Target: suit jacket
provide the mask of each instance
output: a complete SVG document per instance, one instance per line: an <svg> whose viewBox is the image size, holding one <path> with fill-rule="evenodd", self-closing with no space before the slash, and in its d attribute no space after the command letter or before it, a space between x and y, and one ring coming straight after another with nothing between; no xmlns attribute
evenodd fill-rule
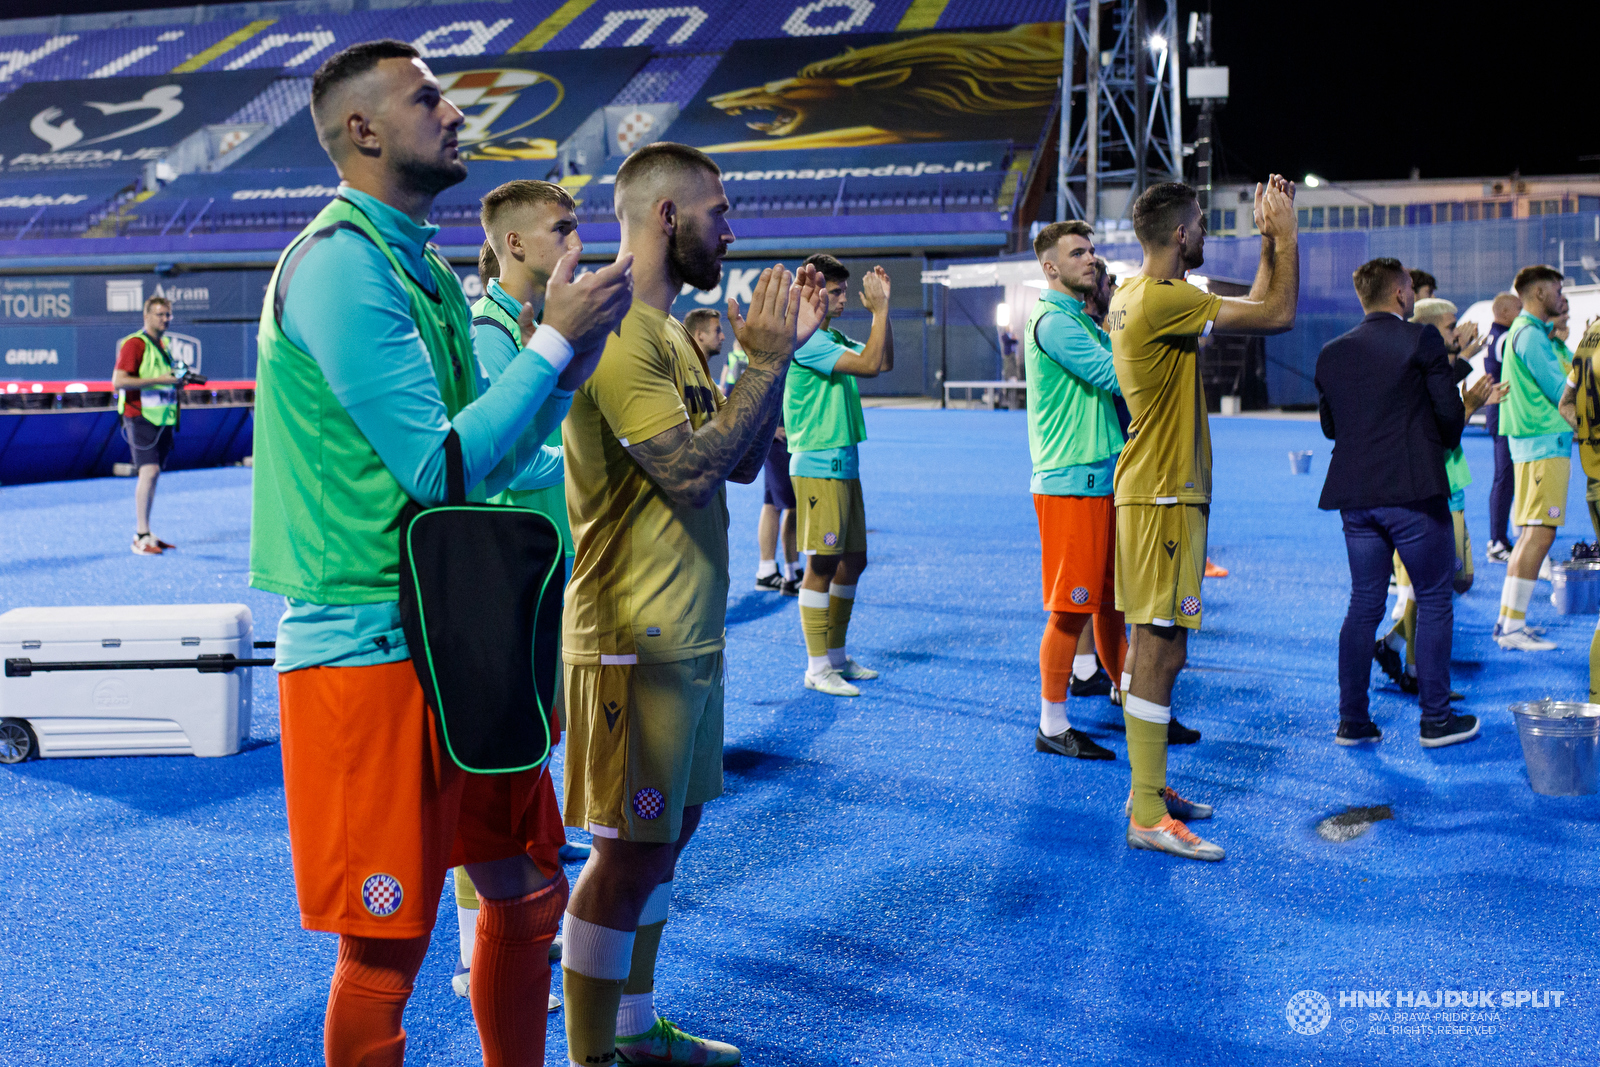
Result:
<svg viewBox="0 0 1600 1067"><path fill-rule="evenodd" d="M1442 336L1434 326L1407 322L1392 313L1370 313L1356 328L1326 344L1319 354L1315 375L1323 433L1336 442L1319 504L1322 509L1357 509L1407 504L1450 493L1444 462L1445 452L1459 444L1465 421L1464 407Z"/></svg>

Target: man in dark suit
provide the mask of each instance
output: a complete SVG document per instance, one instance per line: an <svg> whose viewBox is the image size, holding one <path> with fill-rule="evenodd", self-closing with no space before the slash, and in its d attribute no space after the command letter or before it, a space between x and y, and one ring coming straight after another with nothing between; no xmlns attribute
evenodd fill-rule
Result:
<svg viewBox="0 0 1600 1067"><path fill-rule="evenodd" d="M1323 346L1315 369L1323 431L1335 444L1319 506L1341 512L1353 585L1339 648L1340 720L1335 742L1347 746L1379 741L1383 733L1370 719L1368 691L1374 632L1384 612L1392 554L1397 552L1411 577L1418 610L1416 654L1423 747L1438 747L1464 741L1478 734L1477 718L1450 712L1449 667L1453 619L1454 534L1447 502L1450 490L1443 454L1458 445L1466 417L1444 340L1434 325L1407 322L1415 301L1412 279L1397 259L1379 258L1360 266L1353 281L1366 316L1356 328Z"/></svg>

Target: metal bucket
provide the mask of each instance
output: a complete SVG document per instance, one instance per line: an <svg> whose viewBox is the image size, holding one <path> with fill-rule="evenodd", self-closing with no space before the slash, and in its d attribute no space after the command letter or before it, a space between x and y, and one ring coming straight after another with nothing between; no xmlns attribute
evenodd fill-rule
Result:
<svg viewBox="0 0 1600 1067"><path fill-rule="evenodd" d="M1299 475L1310 474L1312 451L1308 450L1296 450L1288 453L1292 473Z"/></svg>
<svg viewBox="0 0 1600 1067"><path fill-rule="evenodd" d="M1546 700L1514 704L1510 709L1517 723L1530 783L1535 792L1551 796L1571 796L1597 793L1597 779L1600 775L1600 705Z"/></svg>
<svg viewBox="0 0 1600 1067"><path fill-rule="evenodd" d="M1600 561L1586 560L1575 560L1553 563L1551 570L1552 591L1550 600L1559 613L1564 615L1585 614L1600 614Z"/></svg>

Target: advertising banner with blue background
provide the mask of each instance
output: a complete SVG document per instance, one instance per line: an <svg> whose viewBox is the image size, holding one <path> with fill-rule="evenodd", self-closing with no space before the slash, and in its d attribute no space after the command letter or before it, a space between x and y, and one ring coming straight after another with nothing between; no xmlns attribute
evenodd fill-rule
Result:
<svg viewBox="0 0 1600 1067"><path fill-rule="evenodd" d="M462 156L470 165L480 161L555 161L558 146L594 112L615 97L651 55L648 47L598 49L579 53L532 52L497 56L458 56L426 60L452 102L466 114L458 136ZM321 169L331 174L333 169L319 142L308 106L248 153L242 165ZM549 167L519 176L543 178Z"/></svg>
<svg viewBox="0 0 1600 1067"><path fill-rule="evenodd" d="M878 146L1005 139L1033 146L1057 95L1062 62L1062 24L1037 22L994 31L860 34L739 42L732 45L699 94L670 129L671 139L714 153L817 149L864 149Z"/></svg>
<svg viewBox="0 0 1600 1067"><path fill-rule="evenodd" d="M5 98L4 116L0 118L0 172L9 177L31 174L52 175L113 170L130 176L202 126L223 121L262 92L276 76L276 71L257 70L197 74L32 83L21 86Z"/></svg>
<svg viewBox="0 0 1600 1067"><path fill-rule="evenodd" d="M113 197L133 181L132 175L113 177L103 175L85 176L41 175L33 177L16 176L10 180L0 180L0 226L11 226L34 219L81 218L108 204Z"/></svg>

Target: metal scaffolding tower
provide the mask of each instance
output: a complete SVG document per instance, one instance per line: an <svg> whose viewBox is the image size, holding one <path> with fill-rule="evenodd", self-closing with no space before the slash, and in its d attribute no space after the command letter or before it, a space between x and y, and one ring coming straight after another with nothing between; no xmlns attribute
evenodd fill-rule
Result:
<svg viewBox="0 0 1600 1067"><path fill-rule="evenodd" d="M1058 154L1057 219L1080 218L1096 223L1099 191L1105 186L1131 186L1128 204L1152 181L1182 180L1182 146L1176 0L1065 0L1060 144L1067 148Z"/></svg>

